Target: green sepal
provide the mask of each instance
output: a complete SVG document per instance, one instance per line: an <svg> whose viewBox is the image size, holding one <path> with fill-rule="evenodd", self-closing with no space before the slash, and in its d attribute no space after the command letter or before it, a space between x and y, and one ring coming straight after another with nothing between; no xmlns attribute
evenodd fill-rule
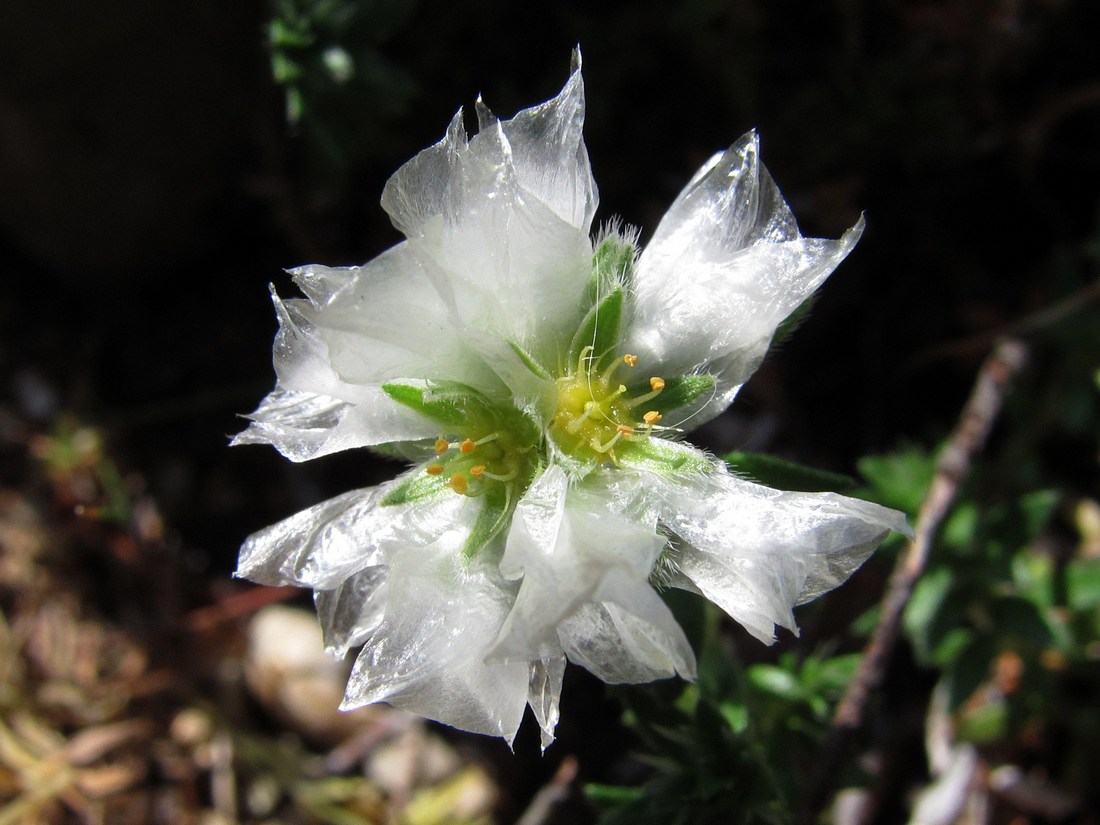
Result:
<svg viewBox="0 0 1100 825"><path fill-rule="evenodd" d="M430 386L424 387L403 384L389 383L382 385L383 391L395 401L448 428L464 427L468 429L479 418L488 413L489 403L481 393L466 385L456 382L433 382Z"/></svg>
<svg viewBox="0 0 1100 825"><path fill-rule="evenodd" d="M808 317L817 299L818 293L815 292L799 304L778 326L772 340L772 347L781 344L789 338Z"/></svg>
<svg viewBox="0 0 1100 825"><path fill-rule="evenodd" d="M489 487L482 498L482 506L463 548L463 554L466 559L472 559L508 525L512 508L511 491L506 483Z"/></svg>
<svg viewBox="0 0 1100 825"><path fill-rule="evenodd" d="M450 491L446 484L446 479L441 475L429 475L422 468L418 468L399 481L397 485L384 496L381 502L383 506L400 505L422 501Z"/></svg>
<svg viewBox="0 0 1100 825"><path fill-rule="evenodd" d="M546 380L551 380L552 376L546 368L525 349L519 344L509 339L508 344L524 366L538 378Z"/></svg>
<svg viewBox="0 0 1100 825"><path fill-rule="evenodd" d="M837 492L850 489L855 486L855 480L846 475L822 470L771 455L738 451L733 451L724 456L724 460L734 473L767 486L790 491L813 492Z"/></svg>
<svg viewBox="0 0 1100 825"><path fill-rule="evenodd" d="M652 437L619 442L614 449L620 463L627 466L661 473L683 475L709 472L713 469L711 461L702 452L659 438Z"/></svg>
<svg viewBox="0 0 1100 825"><path fill-rule="evenodd" d="M665 379L665 385L660 394L645 403L644 411L655 410L663 416L687 406L701 397L712 393L716 385L716 378L708 374L696 374L672 377ZM648 393L650 389L648 384L635 384L629 390L629 395L635 397Z"/></svg>
<svg viewBox="0 0 1100 825"><path fill-rule="evenodd" d="M593 255L593 268L588 287L588 298L591 303L595 303L604 295L608 294L612 288L628 284L633 274L633 264L637 251L636 246L615 234L610 234L602 240L596 248Z"/></svg>
<svg viewBox="0 0 1100 825"><path fill-rule="evenodd" d="M589 346L593 346L592 354L597 359L612 351L618 342L622 318L624 292L621 286L615 284L610 291L590 309L574 335L570 345L568 357L570 366L574 366L582 351Z"/></svg>

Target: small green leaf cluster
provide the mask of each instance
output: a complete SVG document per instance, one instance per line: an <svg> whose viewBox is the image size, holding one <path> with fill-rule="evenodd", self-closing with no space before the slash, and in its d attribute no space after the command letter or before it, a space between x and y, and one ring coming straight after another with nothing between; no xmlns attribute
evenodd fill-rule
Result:
<svg viewBox="0 0 1100 825"><path fill-rule="evenodd" d="M759 663L742 668L720 631L721 613L712 605L687 594L672 592L665 595L685 628L693 629L698 637L698 682L686 685L668 683L620 689L617 694L626 709L625 718L645 747L645 761L659 769L661 777L644 789L592 784L586 788L588 798L606 812L600 822L618 825L721 823L787 823L797 799L805 792L802 782L813 772L809 761L827 728L833 704L858 665L858 655L832 656L825 652L805 658L787 652L773 664Z"/></svg>
<svg viewBox="0 0 1100 825"><path fill-rule="evenodd" d="M1047 535L1063 498L1054 490L1026 492L1008 500L980 501L970 492L959 499L946 518L926 570L916 585L903 618L903 627L919 665L937 670L959 740L990 744L1015 738L1068 708L1063 690L1077 668L1095 669L1086 650L1100 626L1100 563L1094 558L1080 557L1061 560L1039 541ZM859 468L872 482L871 494L878 500L913 511L933 471L933 458L915 450L887 457L865 459Z"/></svg>

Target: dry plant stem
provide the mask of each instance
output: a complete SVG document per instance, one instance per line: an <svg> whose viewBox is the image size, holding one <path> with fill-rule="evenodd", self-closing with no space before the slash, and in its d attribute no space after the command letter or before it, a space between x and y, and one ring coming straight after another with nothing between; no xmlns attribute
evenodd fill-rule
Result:
<svg viewBox="0 0 1100 825"><path fill-rule="evenodd" d="M897 637L902 615L926 563L936 533L955 500L961 485L968 474L973 456L981 449L1001 408L1009 385L1026 361L1027 351L1023 343L1015 339L1002 339L982 365L974 389L944 450L937 460L933 480L919 510L915 534L898 560L883 601L881 619L866 647L857 672L838 705L823 752L822 766L835 766L844 755L850 735L861 726L868 697L882 682L886 664ZM815 785L814 808L827 800L834 777L823 775Z"/></svg>
<svg viewBox="0 0 1100 825"><path fill-rule="evenodd" d="M549 784L540 789L525 812L517 822L517 825L543 825L550 820L554 813L556 807L568 798L572 784L576 777L578 770L578 763L574 757L569 756L564 759L552 778Z"/></svg>

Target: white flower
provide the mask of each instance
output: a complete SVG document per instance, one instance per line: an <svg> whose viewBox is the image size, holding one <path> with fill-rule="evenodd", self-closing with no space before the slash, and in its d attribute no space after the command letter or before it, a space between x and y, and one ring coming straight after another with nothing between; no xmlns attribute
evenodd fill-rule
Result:
<svg viewBox="0 0 1100 825"><path fill-rule="evenodd" d="M846 256L862 232L862 221L836 241L804 238L758 155L758 137L751 132L706 164L680 194L640 256L631 235L609 230L593 242L589 233L598 198L581 135L584 101L578 54L571 76L559 96L501 123L478 101L479 134L467 141L459 111L442 141L418 154L389 179L381 203L407 239L362 267L305 266L292 272L306 299L274 300L281 326L273 350L278 382L234 443L270 443L295 462L363 445L411 458L416 467L389 484L344 494L253 535L243 545L238 574L259 582L312 587L329 649L339 655L362 643L343 707L383 700L456 727L512 739L529 704L543 730L544 747L552 739L566 658L609 682L637 682L695 673L694 652L652 582L701 592L766 643L778 625L795 630L792 607L844 582L890 530L906 530L901 514L839 495L782 492L740 480L707 454L677 441L686 424L698 425L723 411L760 362L777 327Z"/></svg>

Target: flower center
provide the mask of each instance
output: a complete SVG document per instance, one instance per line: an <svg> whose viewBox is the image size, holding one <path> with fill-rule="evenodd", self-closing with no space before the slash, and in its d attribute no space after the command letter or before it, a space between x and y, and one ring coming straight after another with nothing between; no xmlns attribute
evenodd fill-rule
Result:
<svg viewBox="0 0 1100 825"><path fill-rule="evenodd" d="M441 436L435 441L435 451L439 459L425 467L427 474L435 476L447 475L447 484L454 492L473 497L483 495L494 485L511 485L518 480L526 480L532 464L532 444L520 444L515 435L505 429L483 435L467 437L459 441L451 441Z"/></svg>
<svg viewBox="0 0 1100 825"><path fill-rule="evenodd" d="M557 380L558 405L549 430L550 436L562 452L575 458L597 464L609 461L617 463L615 448L620 441L647 437L662 416L655 410L649 410L639 417L639 409L663 390L666 382L660 377L649 378L650 391L632 396L625 385L615 375L621 366L636 367L638 357L630 354L614 359L608 367L599 370L599 358L593 357L593 347L588 346L581 351L575 370Z"/></svg>

